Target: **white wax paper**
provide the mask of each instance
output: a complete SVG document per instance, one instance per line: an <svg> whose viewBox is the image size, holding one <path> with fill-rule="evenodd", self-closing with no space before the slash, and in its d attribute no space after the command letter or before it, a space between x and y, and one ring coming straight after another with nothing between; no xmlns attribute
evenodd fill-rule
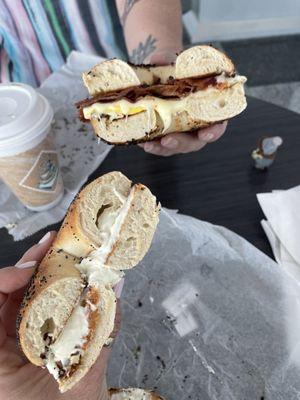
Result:
<svg viewBox="0 0 300 400"><path fill-rule="evenodd" d="M123 321L121 331L115 343L109 369L109 385L121 387L138 386L153 389L170 400L208 399L223 400L300 399L300 371L297 365L300 359L300 286L274 262L242 238L227 229L209 224L190 217L163 210L161 214L160 223L150 250L139 266L127 273L122 296Z"/></svg>
<svg viewBox="0 0 300 400"><path fill-rule="evenodd" d="M21 240L43 228L59 221L63 218L69 205L90 174L97 168L107 155L111 147L97 140L90 126L79 121L74 103L86 97L88 93L81 80L81 73L97 63L101 58L73 51L68 58L67 63L57 72L49 76L44 82L39 90L50 102L55 112L55 120L53 126L54 142L58 151L61 170L65 188L63 199L59 204L50 210L42 212L32 212L25 208L22 204L3 183L0 183L0 228L5 226L15 240Z"/></svg>

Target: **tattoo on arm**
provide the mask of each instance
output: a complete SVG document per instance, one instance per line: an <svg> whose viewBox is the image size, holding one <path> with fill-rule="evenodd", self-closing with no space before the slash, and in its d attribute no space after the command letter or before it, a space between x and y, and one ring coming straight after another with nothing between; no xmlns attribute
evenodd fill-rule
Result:
<svg viewBox="0 0 300 400"><path fill-rule="evenodd" d="M157 39L155 38L151 35L150 34L144 42L140 42L137 48L133 49L131 54L130 57L130 61L135 64L143 64L143 63L148 56L155 51Z"/></svg>
<svg viewBox="0 0 300 400"><path fill-rule="evenodd" d="M121 17L121 22L122 26L124 26L127 18L131 10L138 1L141 1L139 0L125 0L125 4L123 13Z"/></svg>

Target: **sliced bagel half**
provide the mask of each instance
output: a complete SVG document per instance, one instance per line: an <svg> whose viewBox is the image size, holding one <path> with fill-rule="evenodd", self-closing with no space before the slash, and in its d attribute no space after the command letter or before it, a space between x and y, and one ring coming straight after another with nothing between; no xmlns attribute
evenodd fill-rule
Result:
<svg viewBox="0 0 300 400"><path fill-rule="evenodd" d="M158 221L159 208L155 198L143 184L134 184L120 172L112 172L97 179L82 190L71 206L54 244L55 246L62 247L69 253L81 257L92 256L97 258L101 257L102 263L111 268L117 270L130 268L138 263L149 249Z"/></svg>

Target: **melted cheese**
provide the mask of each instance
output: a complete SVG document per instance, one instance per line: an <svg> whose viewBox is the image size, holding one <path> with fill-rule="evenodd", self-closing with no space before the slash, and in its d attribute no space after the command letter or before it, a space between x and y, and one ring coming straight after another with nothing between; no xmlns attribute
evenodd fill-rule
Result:
<svg viewBox="0 0 300 400"><path fill-rule="evenodd" d="M135 115L141 112L145 111L149 113L154 110L158 113L163 122L164 126L163 133L170 127L174 115L184 111L188 108L187 106L188 96L176 100L164 99L152 96L146 96L134 103L132 103L125 99L118 100L110 103L105 103L97 102L83 109L84 119L90 119L95 118L100 119L104 115L108 117L111 121L117 119L123 118L131 115ZM247 79L242 76L236 76L232 78L225 77L225 75L221 75L217 77L217 83L228 82L228 88L238 83L244 83ZM198 91L197 96L202 92L204 97L211 91L219 90L212 86L202 91Z"/></svg>
<svg viewBox="0 0 300 400"><path fill-rule="evenodd" d="M172 114L185 110L185 98L178 100L166 100L155 97L148 96L134 103L134 104L125 99L122 99L112 103L101 103L97 102L90 106L83 109L85 119L99 118L98 116L106 115L111 120L119 119L145 111L149 113L154 110L158 113L162 120L164 125L164 132L170 126L172 119Z"/></svg>

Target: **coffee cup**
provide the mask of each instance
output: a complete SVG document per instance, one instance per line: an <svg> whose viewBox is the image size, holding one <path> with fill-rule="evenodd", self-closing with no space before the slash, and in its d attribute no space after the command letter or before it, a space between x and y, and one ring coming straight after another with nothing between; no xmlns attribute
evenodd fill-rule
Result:
<svg viewBox="0 0 300 400"><path fill-rule="evenodd" d="M27 208L34 211L43 211L53 207L62 199L64 187L59 167L58 155L53 143L53 139L51 130L53 119L53 111L47 99L31 87L27 85L18 83L0 84L0 177L4 182Z"/></svg>

